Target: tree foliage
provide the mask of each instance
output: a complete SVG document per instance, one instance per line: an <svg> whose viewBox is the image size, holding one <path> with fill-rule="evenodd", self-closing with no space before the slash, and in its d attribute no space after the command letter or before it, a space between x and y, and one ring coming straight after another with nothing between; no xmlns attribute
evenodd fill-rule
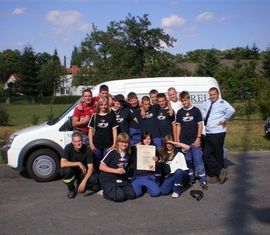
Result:
<svg viewBox="0 0 270 235"><path fill-rule="evenodd" d="M161 68L162 64L158 64L159 68L156 68L158 62L162 61L158 58L165 58L164 54L161 50L165 47L171 47L176 40L165 33L161 28L151 28L151 23L148 18L148 15L134 17L129 14L125 19L118 22L111 21L106 31L98 30L94 24L93 26L93 30L81 44L81 48L74 48L72 55L72 61L74 61L82 67L88 68L89 76L85 74L84 78L88 77L92 81L88 81L91 85L101 81L135 77L148 77L151 73L155 75L154 71L157 71L157 74L161 74L165 75L170 73L169 69L173 66ZM177 70L174 66L172 73ZM166 57L166 62L170 59ZM78 75L77 77L82 77L82 75ZM165 74L161 72L163 70Z"/></svg>

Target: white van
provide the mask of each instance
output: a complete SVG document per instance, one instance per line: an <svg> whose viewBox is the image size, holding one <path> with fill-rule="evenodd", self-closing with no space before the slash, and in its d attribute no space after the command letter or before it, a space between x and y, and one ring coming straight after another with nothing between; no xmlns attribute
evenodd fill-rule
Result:
<svg viewBox="0 0 270 235"><path fill-rule="evenodd" d="M49 181L57 178L61 154L63 154L63 150L66 145L71 142L72 129L71 122L72 115L77 103L75 103L57 118L42 124L20 130L12 134L9 139L7 144L1 149L2 156L9 166L20 171L26 169L29 176L38 181ZM215 87L219 88L217 81L211 77L159 77L157 78L142 78L122 80L117 80L105 82L93 87L93 95L98 95L100 86L105 83L109 88L111 95L122 94L125 96L132 91L136 93L140 97L148 94L151 89L155 89L166 94L169 87L175 87L178 92L185 90L190 92L193 104L198 106L204 102L208 97L208 91L211 87Z"/></svg>
<svg viewBox="0 0 270 235"><path fill-rule="evenodd" d="M143 78L120 80L116 80L104 82L97 85L92 88L93 96L98 95L100 86L105 84L109 87L109 91L111 95L123 94L126 98L127 94L132 91L136 93L139 98L149 93L151 89L156 89L158 92L167 94L167 88L174 87L179 93L184 90L189 92L191 96L191 100L193 104L198 106L208 99L208 91L211 87L215 87L219 88L217 81L211 77L156 77L154 78Z"/></svg>

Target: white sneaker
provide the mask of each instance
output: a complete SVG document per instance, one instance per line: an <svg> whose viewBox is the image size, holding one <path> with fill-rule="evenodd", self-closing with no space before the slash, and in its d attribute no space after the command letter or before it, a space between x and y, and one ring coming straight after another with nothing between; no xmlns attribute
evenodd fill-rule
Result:
<svg viewBox="0 0 270 235"><path fill-rule="evenodd" d="M179 194L175 192L173 192L171 197L174 198L178 198L179 196Z"/></svg>
<svg viewBox="0 0 270 235"><path fill-rule="evenodd" d="M103 196L103 190L101 190L97 192L98 197L99 196Z"/></svg>

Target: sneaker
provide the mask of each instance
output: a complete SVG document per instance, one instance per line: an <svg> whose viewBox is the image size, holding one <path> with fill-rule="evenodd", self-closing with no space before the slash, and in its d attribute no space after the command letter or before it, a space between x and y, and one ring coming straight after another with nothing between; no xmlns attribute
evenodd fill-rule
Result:
<svg viewBox="0 0 270 235"><path fill-rule="evenodd" d="M173 192L171 197L174 198L178 198L180 195L178 193L174 192Z"/></svg>
<svg viewBox="0 0 270 235"><path fill-rule="evenodd" d="M103 190L101 190L97 192L98 197L99 196L103 196Z"/></svg>
<svg viewBox="0 0 270 235"><path fill-rule="evenodd" d="M208 190L208 186L206 182L204 182L200 185L203 190Z"/></svg>
<svg viewBox="0 0 270 235"><path fill-rule="evenodd" d="M222 168L222 169L218 178L219 178L219 183L222 184L225 182L228 171L228 168Z"/></svg>
<svg viewBox="0 0 270 235"><path fill-rule="evenodd" d="M72 191L68 191L67 197L70 199L72 199L76 197L76 191L74 190Z"/></svg>
<svg viewBox="0 0 270 235"><path fill-rule="evenodd" d="M215 184L219 183L219 178L216 176L212 177L209 177L208 179L208 183L211 184Z"/></svg>

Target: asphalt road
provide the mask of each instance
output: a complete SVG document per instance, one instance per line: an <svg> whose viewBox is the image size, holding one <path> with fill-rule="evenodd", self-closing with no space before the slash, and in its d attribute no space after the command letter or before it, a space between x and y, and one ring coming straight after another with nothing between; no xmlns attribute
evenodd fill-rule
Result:
<svg viewBox="0 0 270 235"><path fill-rule="evenodd" d="M270 151L267 152L253 152L237 154L229 154L228 160L229 170L228 180L222 185L210 185L202 200L198 202L190 196L189 190L183 193L179 199L173 199L169 196L164 196L157 198L151 198L147 195L135 200L122 203L116 203L108 201L90 191L71 200L66 197L66 188L60 180L48 183L38 183L30 179L23 177L15 171L4 165L0 166L0 235L25 234L43 235L48 234L63 234L67 235L82 234L209 234L215 235L220 234L270 234ZM200 188L196 184L193 189Z"/></svg>

